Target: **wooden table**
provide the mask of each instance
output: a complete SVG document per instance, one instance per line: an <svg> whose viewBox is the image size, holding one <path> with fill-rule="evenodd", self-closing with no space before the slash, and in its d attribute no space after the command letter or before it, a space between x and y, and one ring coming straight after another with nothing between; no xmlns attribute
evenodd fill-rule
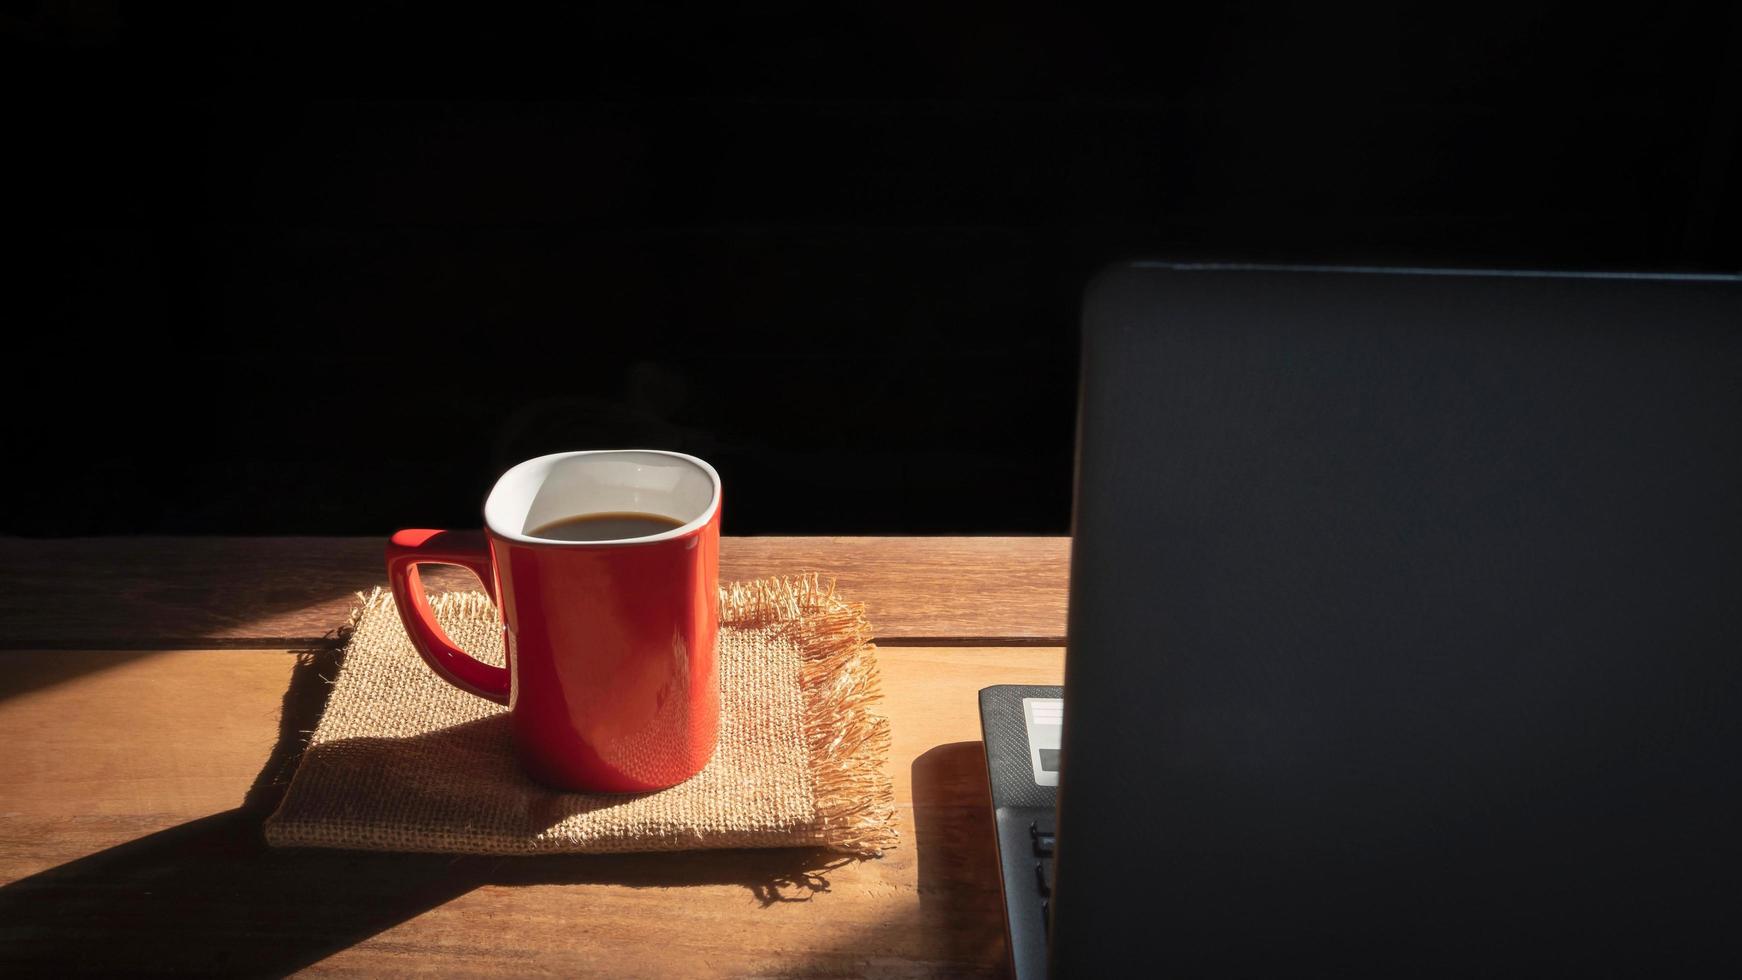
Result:
<svg viewBox="0 0 1742 980"><path fill-rule="evenodd" d="M815 852L743 851L689 854L495 859L265 849L258 831L297 731L311 727L333 659L330 636L360 591L383 581L378 539L136 539L0 540L0 974L167 970L233 974L525 974L637 976L978 976L1003 974L1006 954L974 692L988 684L1061 682L1068 538L728 538L721 549L724 579L818 569L866 605L878 633L902 843L881 860L853 862ZM437 588L473 587L468 579L431 577Z"/></svg>

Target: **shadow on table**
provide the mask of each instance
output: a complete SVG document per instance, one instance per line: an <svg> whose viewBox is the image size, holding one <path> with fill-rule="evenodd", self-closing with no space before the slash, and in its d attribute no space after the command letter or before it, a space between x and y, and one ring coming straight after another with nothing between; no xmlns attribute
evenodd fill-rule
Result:
<svg viewBox="0 0 1742 980"><path fill-rule="evenodd" d="M879 914L868 914L861 905L856 929L818 928L831 939L802 951L787 951L766 972L784 977L938 976L956 978L1007 978L1011 972L1005 949L1002 900L981 742L965 741L936 746L915 759L911 766L913 830L885 860L893 866L884 871L890 879L905 877L894 867L911 860L916 866L917 901L890 901Z"/></svg>
<svg viewBox="0 0 1742 980"><path fill-rule="evenodd" d="M56 652L56 656L19 657L0 678L0 703L179 649L225 648L240 645L237 638L216 627L186 635L175 624L202 615L188 608L188 600L155 596L143 585L125 595L120 614L113 603L102 604L91 623L61 623L64 632L40 636L41 628L27 622L23 635L3 638L13 648ZM317 597L258 589L256 577L242 579L250 588L247 601L231 602L227 590L236 585L193 570L178 574L165 573L165 582L183 578L217 591L208 603L218 608L250 610L253 622L268 622L279 616L318 606L342 597L356 599L356 587ZM97 558L83 547L119 539L93 539L49 542L23 542L25 547L44 545L62 553L49 566L48 582L67 586L60 576ZM423 571L425 591L432 596L451 591L477 591L479 585L470 572L450 566L430 565ZM209 539L220 559L233 560L232 547L259 547L270 556L283 540ZM303 653L334 656L349 638L348 628L337 628L307 641L314 648ZM124 637L103 618L117 614L136 618L135 628ZM21 544L0 537L0 566L4 565L9 547ZM268 638L245 641L245 646L272 647L280 641ZM314 569L294 580L322 582L324 576ZM187 559L172 547L164 549L165 558ZM283 578L287 569L276 564L262 564ZM56 601L34 604L56 608L66 605L63 596ZM41 581L32 579L26 592L42 589ZM72 581L82 588L90 583L80 576ZM233 619L218 625L234 626Z"/></svg>
<svg viewBox="0 0 1742 980"><path fill-rule="evenodd" d="M0 679L0 703L90 675L109 670L156 655L158 650L93 651L56 651L54 655L9 657L5 676Z"/></svg>
<svg viewBox="0 0 1742 980"><path fill-rule="evenodd" d="M911 767L915 848L917 853L920 918L938 932L941 942L931 953L946 960L951 975L1003 975L1007 968L1001 888L983 746L980 741L963 741L936 746L916 758Z"/></svg>
<svg viewBox="0 0 1742 980"><path fill-rule="evenodd" d="M278 744L240 808L189 822L94 854L0 887L0 961L12 970L37 973L187 972L278 976L303 968L481 886L593 882L652 888L727 884L743 886L764 905L805 900L828 889L827 872L850 861L837 853L815 850L722 851L663 854L491 858L267 848L260 823L275 807L307 732L320 716L338 653L320 649L303 655L287 692Z"/></svg>
<svg viewBox="0 0 1742 980"><path fill-rule="evenodd" d="M826 873L844 860L837 854L809 851L724 851L683 854L486 858L268 849L260 836L260 815L240 809L207 817L91 855L0 888L0 961L30 972L188 972L280 976L316 962L483 885L605 883L645 888L735 883L749 890L765 904L802 900L828 888Z"/></svg>
<svg viewBox="0 0 1742 980"><path fill-rule="evenodd" d="M766 905L804 899L827 888L826 873L842 856L810 851L725 851L682 854L487 858L269 849L260 837L260 814L239 809L196 820L71 862L0 888L0 961L27 972L187 972L279 976L307 966L483 885L605 883L642 888L734 883L747 888Z"/></svg>

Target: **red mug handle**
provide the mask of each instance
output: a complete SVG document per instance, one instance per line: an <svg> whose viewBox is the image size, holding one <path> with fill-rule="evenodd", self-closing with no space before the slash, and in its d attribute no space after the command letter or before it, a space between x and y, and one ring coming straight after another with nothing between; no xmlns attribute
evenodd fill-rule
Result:
<svg viewBox="0 0 1742 980"><path fill-rule="evenodd" d="M479 578L493 601L497 599L489 542L483 532L422 529L406 529L393 534L386 548L386 559L390 585L400 617L414 647L435 673L463 690L506 706L510 696L510 677L508 669L482 663L461 650L441 630L426 597L418 569L419 564L451 564L468 568Z"/></svg>

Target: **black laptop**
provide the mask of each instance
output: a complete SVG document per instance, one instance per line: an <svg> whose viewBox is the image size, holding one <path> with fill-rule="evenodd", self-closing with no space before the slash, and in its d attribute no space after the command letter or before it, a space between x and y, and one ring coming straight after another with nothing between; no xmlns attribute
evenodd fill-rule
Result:
<svg viewBox="0 0 1742 980"><path fill-rule="evenodd" d="M1742 279L1727 277L1131 264L1101 274L1086 296L1066 684L1060 688L990 687L980 705L1016 976L1101 976L1742 975Z"/></svg>

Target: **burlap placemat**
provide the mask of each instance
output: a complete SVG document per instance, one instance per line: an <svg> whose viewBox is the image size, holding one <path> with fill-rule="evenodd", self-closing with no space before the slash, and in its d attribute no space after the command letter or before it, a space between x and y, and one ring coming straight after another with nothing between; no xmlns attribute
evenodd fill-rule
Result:
<svg viewBox="0 0 1742 980"><path fill-rule="evenodd" d="M806 577L736 583L722 589L718 652L723 712L715 755L702 773L676 787L652 793L623 795L564 793L545 788L524 775L514 759L506 709L458 690L432 674L412 647L389 594L377 589L358 609L331 696L279 808L264 825L270 845L467 854L530 854L817 846L872 856L895 843L892 786L886 768L889 722L874 711L879 695L875 651L862 609L834 594L833 584ZM450 637L475 658L500 665L503 660L499 615L483 593L453 593L433 599L435 614Z"/></svg>

